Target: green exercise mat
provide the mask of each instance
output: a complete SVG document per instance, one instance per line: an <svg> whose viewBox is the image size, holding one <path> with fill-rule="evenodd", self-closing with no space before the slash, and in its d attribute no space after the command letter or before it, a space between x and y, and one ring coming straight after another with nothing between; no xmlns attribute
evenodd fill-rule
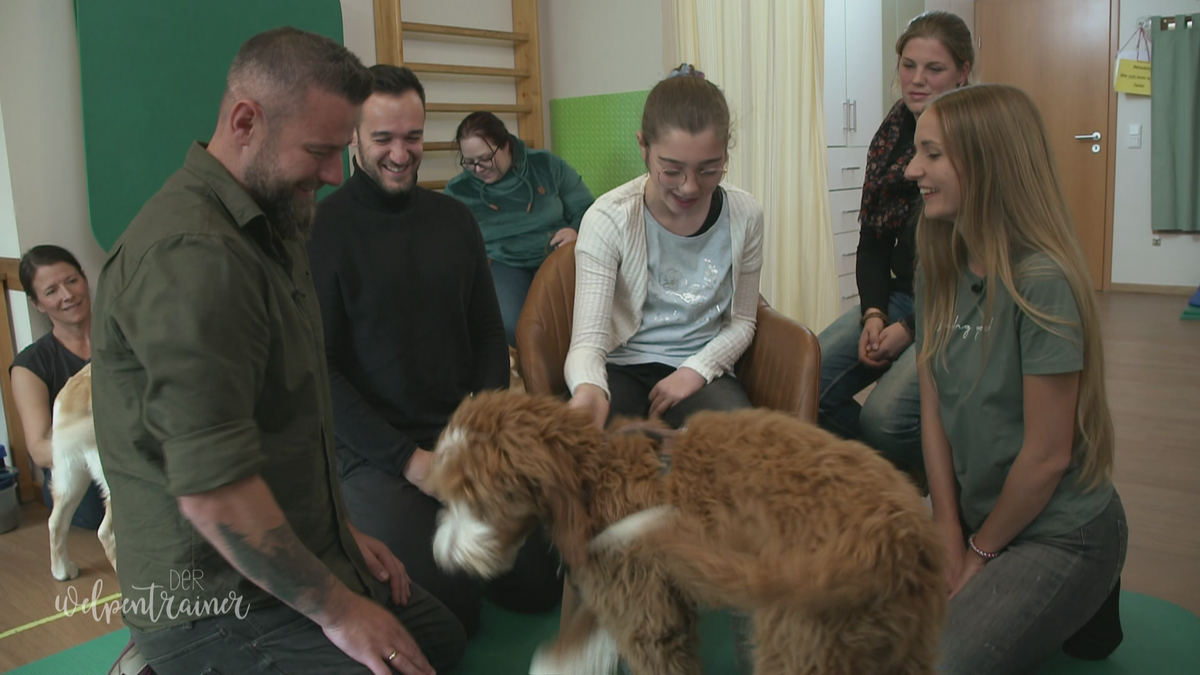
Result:
<svg viewBox="0 0 1200 675"><path fill-rule="evenodd" d="M1196 675L1200 661L1200 618L1177 605L1138 593L1122 591L1121 610L1125 641L1108 660L1097 662L1080 661L1058 652L1038 671L1036 675ZM558 631L558 613L527 615L505 612L485 602L480 632L470 643L466 656L453 675L526 675L534 649ZM8 675L104 675L128 640L128 630L122 629L11 671ZM724 612L705 613L701 623L701 651L707 675L732 675L736 672L730 616Z"/></svg>

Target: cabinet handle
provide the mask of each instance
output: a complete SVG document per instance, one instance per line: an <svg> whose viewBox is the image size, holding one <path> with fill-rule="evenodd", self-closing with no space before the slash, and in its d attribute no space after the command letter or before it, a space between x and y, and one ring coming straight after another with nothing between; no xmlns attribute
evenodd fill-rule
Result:
<svg viewBox="0 0 1200 675"><path fill-rule="evenodd" d="M856 255L856 252L849 252L847 253L843 253L842 256L844 258L850 257Z"/></svg>
<svg viewBox="0 0 1200 675"><path fill-rule="evenodd" d="M843 214L856 213L860 212L861 209L851 209L849 210L843 210L842 212Z"/></svg>
<svg viewBox="0 0 1200 675"><path fill-rule="evenodd" d="M851 106L852 120L850 128L850 132L857 132L857 101L852 101Z"/></svg>
<svg viewBox="0 0 1200 675"><path fill-rule="evenodd" d="M853 294L840 296L842 300L850 299L859 296L857 295L859 294L855 293Z"/></svg>
<svg viewBox="0 0 1200 675"><path fill-rule="evenodd" d="M849 123L850 118L849 111L850 101L846 99L843 103L843 114L844 120L843 130L848 132L850 130Z"/></svg>
<svg viewBox="0 0 1200 675"><path fill-rule="evenodd" d="M847 167L845 166L841 168L841 171L856 171L861 170L861 166L851 166Z"/></svg>

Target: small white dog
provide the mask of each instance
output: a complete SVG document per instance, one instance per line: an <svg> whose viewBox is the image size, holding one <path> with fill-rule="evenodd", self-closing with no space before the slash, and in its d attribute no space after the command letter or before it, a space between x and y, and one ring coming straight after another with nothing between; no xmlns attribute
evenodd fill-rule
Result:
<svg viewBox="0 0 1200 675"><path fill-rule="evenodd" d="M77 577L80 569L67 556L67 535L74 512L82 500L89 485L94 481L99 485L105 508L105 514L97 533L110 563L116 570L116 553L108 485L103 473L98 452L92 414L91 379L90 363L68 380L56 398L53 409L51 438L53 463L50 488L54 504L49 520L51 571L55 579L63 581Z"/></svg>

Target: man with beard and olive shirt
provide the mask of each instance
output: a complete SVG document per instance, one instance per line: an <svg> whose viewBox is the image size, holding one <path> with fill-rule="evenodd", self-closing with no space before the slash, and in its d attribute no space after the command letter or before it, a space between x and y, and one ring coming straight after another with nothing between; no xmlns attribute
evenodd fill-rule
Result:
<svg viewBox="0 0 1200 675"><path fill-rule="evenodd" d="M99 278L93 324L93 403L98 445L111 490L126 622L138 648L159 675L255 671L270 666L289 673L403 673L425 675L454 667L465 649L465 635L449 610L407 578L404 568L383 544L350 526L335 472L332 412L319 311L302 239L311 231L317 189L342 182L341 153L350 141L373 78L354 55L327 38L284 27L254 36L241 47L231 66L215 132L208 144L193 144L183 165L146 204L114 247Z"/></svg>
<svg viewBox="0 0 1200 675"><path fill-rule="evenodd" d="M458 617L469 636L477 629L483 594L505 608L520 611L546 611L557 605L563 584L557 577L559 558L539 532L520 551L514 570L484 585L461 574L450 575L437 568L431 549L439 503L424 492L426 476L437 438L462 399L474 392L507 387L510 378L507 342L481 233L468 208L454 199L415 185L423 149L425 113L423 86L408 68L380 64L371 68L375 81L355 134L355 172L344 185L320 203L309 251L326 337L326 352L333 397L339 471L352 524L384 542L404 563L413 580L438 598Z"/></svg>

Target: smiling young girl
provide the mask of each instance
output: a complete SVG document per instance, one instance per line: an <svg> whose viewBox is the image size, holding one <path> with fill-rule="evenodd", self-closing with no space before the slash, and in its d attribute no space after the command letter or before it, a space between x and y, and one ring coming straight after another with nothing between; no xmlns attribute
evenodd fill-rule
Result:
<svg viewBox="0 0 1200 675"><path fill-rule="evenodd" d="M1099 319L1091 282L1060 185L1043 122L1032 100L1021 90L1005 85L981 85L948 92L930 103L916 124L916 153L905 173L923 193L924 209L916 234L919 257L917 355L920 385L923 448L934 514L945 544L950 599L941 642L942 674L1026 673L1061 646L1078 655L1103 658L1121 641L1116 601L1127 542L1126 516L1111 481L1115 438L1106 395Z"/></svg>
<svg viewBox="0 0 1200 675"><path fill-rule="evenodd" d="M730 410L752 405L731 370L754 336L762 258L763 210L753 195L723 182L730 140L730 113L722 91L686 63L654 87L647 99L637 140L648 172L601 196L583 218L576 248L576 290L571 344L563 370L574 406L588 409L601 428L612 415L657 416L678 428L691 413L701 409Z"/></svg>

